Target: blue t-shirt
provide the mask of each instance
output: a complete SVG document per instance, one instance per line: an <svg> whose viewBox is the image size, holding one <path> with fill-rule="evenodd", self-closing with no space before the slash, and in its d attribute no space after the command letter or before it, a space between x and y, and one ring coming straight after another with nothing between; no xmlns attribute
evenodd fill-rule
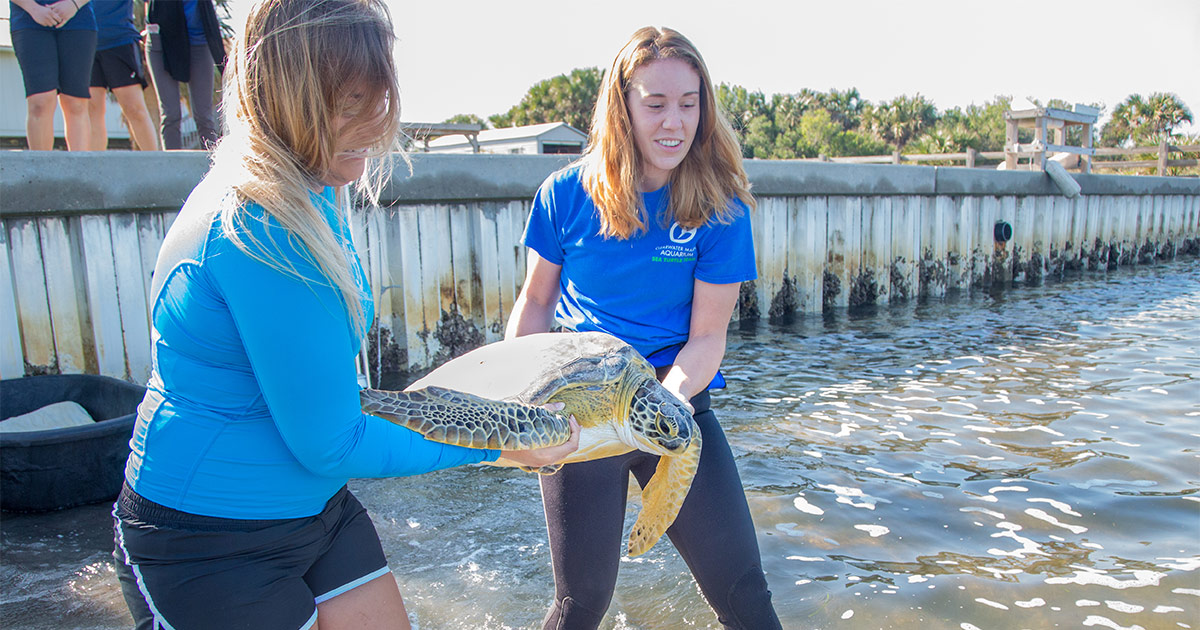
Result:
<svg viewBox="0 0 1200 630"><path fill-rule="evenodd" d="M197 0L183 0L183 6L186 23L189 42L191 46L207 46L207 41L202 22L197 12Z"/></svg>
<svg viewBox="0 0 1200 630"><path fill-rule="evenodd" d="M88 4L93 6L98 30L97 51L104 50L140 41L140 34L134 23L133 16L133 0L93 0Z"/></svg>
<svg viewBox="0 0 1200 630"><path fill-rule="evenodd" d="M97 30L97 25L91 2L81 6L75 15L59 28L44 26L37 23L29 13L10 0L10 32L27 29L39 29L48 31L65 30ZM53 4L59 0L36 0L37 4L44 6Z"/></svg>
<svg viewBox="0 0 1200 630"><path fill-rule="evenodd" d="M670 365L689 332L695 279L712 284L739 283L757 278L749 209L739 200L732 201L735 218L729 225L713 221L696 229L685 230L676 223L664 227L661 220L667 209L669 187L641 195L649 216L647 231L626 239L600 236L599 211L581 183L582 167L578 165L555 172L543 183L535 197L523 240L545 260L562 266L556 320L565 328L578 331L604 331L626 341L657 366Z"/></svg>
<svg viewBox="0 0 1200 630"><path fill-rule="evenodd" d="M222 233L215 210L232 198L224 189L206 180L192 193L165 239L155 272L152 312L153 372L136 422L126 469L126 482L142 496L171 508L200 515L248 519L296 518L318 513L329 498L351 478L409 475L496 458L500 451L464 448L432 442L401 426L361 413L355 360L360 345L338 291L325 280L303 247L257 205L250 204L249 231L269 249L275 246L308 282L301 281L247 255ZM363 291L367 322L373 317L373 304L344 217L333 208L331 188L313 199L350 252L349 258Z"/></svg>

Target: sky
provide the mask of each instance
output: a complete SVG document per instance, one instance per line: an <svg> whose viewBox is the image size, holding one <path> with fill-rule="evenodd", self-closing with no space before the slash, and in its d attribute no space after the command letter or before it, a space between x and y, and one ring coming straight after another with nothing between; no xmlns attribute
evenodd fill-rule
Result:
<svg viewBox="0 0 1200 630"><path fill-rule="evenodd" d="M1200 118L1200 0L721 0L605 0L589 3L560 0L389 0L398 38L396 51L403 119L409 122L440 122L456 114L471 113L483 118L509 110L537 82L584 67L606 67L634 30L644 25L667 26L682 32L701 50L715 83L732 83L767 94L857 88L864 99L877 102L920 92L941 110L988 102L998 95L1012 96L1016 107L1027 98L1104 104L1107 114L1131 93L1173 92Z"/></svg>

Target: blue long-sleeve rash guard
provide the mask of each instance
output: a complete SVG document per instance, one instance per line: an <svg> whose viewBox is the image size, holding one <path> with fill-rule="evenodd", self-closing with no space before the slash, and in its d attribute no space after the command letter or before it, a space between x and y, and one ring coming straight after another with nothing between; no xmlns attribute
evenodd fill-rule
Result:
<svg viewBox="0 0 1200 630"><path fill-rule="evenodd" d="M360 346L338 292L321 275L303 247L257 205L249 204L248 231L269 250L276 248L308 282L302 281L246 254L221 232L215 210L231 196L207 180L192 193L166 238L156 266L152 312L154 368L131 442L125 480L140 495L172 508L200 515L247 519L291 518L314 515L349 478L410 475L497 458L500 451L462 448L427 441L413 431L361 412L354 360ZM312 198L338 236L347 243L358 282L366 288L366 279L352 248L346 223L333 208L331 188ZM369 291L363 291L367 322L374 316Z"/></svg>

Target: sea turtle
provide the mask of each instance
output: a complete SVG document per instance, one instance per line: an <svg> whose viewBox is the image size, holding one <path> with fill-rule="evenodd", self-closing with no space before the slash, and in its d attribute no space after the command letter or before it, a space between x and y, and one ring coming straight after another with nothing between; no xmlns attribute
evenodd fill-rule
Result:
<svg viewBox="0 0 1200 630"><path fill-rule="evenodd" d="M368 389L361 391L362 410L419 432L430 440L464 446L519 450L565 443L570 434L564 415L573 414L581 427L578 449L562 462L566 464L623 454L638 449L662 456L654 475L642 491L643 507L629 537L628 554L635 557L650 549L673 522L688 491L700 458L701 436L688 408L657 381L654 368L629 345L604 332L534 334L489 344L447 362L400 393ZM566 406L555 414L540 406L558 401ZM502 466L520 466L502 458L492 464ZM557 471L558 465L537 470L545 475Z"/></svg>

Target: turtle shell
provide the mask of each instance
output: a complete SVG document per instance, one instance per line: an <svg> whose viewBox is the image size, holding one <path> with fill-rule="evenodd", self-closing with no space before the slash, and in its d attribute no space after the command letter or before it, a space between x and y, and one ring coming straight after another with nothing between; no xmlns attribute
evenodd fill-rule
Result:
<svg viewBox="0 0 1200 630"><path fill-rule="evenodd" d="M622 419L627 416L628 396L622 401L617 400L623 380L654 378L653 368L631 346L608 334L587 332L583 333L541 333L514 338L483 346L444 364L408 387L409 391L431 386L457 390L490 399L541 405L553 399L556 394L568 388L580 393L589 392L591 396L573 396L569 406L582 427L592 427Z"/></svg>

